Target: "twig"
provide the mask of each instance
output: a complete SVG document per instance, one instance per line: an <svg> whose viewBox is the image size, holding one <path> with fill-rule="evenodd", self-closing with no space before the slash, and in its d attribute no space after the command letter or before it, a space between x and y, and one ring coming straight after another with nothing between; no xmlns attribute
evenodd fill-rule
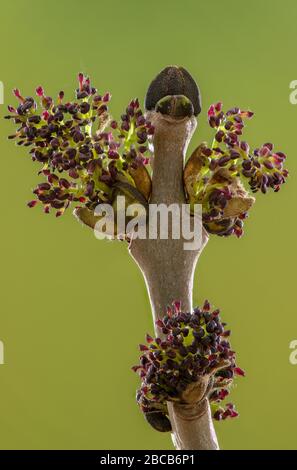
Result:
<svg viewBox="0 0 297 470"><path fill-rule="evenodd" d="M148 290L154 320L161 318L166 312L166 307L177 299L182 302L183 310L192 311L192 300L193 278L197 260L208 240L208 235L203 228L202 245L199 250L184 250L183 245L185 241L182 237L178 240L169 238L152 240L148 238L131 240L130 253L142 271ZM185 154L190 140L196 127L196 120L194 116L179 117L164 115L160 112L150 111L149 116L155 128L154 139L154 157L152 183L152 194L150 203L155 204L163 203L169 205L173 203L181 205L186 202L183 184L183 174ZM200 390L200 397L196 395L196 402L187 405L168 403L168 407L173 434L173 441L177 449L218 449L218 444L212 422L208 400L205 396L206 384L197 383L197 386Z"/></svg>

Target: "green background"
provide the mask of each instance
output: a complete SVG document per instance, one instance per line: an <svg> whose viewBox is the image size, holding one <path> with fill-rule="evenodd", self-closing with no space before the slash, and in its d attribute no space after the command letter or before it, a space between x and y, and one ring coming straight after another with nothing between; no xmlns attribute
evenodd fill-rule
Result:
<svg viewBox="0 0 297 470"><path fill-rule="evenodd" d="M297 36L296 27L297 5L296 0L238 2L174 0L126 1L59 1L15 0L1 3L1 40L0 77L5 87L5 104L15 103L9 91L17 85L25 95L31 95L38 84L44 85L48 94L56 94L62 87L69 98L73 96L78 71L87 72L101 91L109 90L113 95L111 111L117 118L132 97L138 96L142 103L148 83L162 67L171 64L184 65L199 82L203 98L203 111L190 148L213 135L206 122L206 110L213 101L222 100L226 108L235 105L252 109L256 114L245 134L252 147L271 140L288 155L289 181L278 194L260 195L245 225L246 233L242 239L212 237L198 264L195 280L194 302L199 304L207 298L220 308L233 333L232 345L238 353L238 362L246 371L248 377L238 380L232 398L240 413L240 419L215 425L223 449L296 449L297 410L296 405L297 367L289 363L289 343L297 337L296 292L296 151L297 107L289 103L289 83L297 77L296 60ZM146 424L135 403L135 392L139 378L129 369L138 359L137 345L147 331L152 332L150 306L141 274L129 256L125 243L98 241L89 230L80 226L69 212L60 219L43 215L39 207L29 211L24 203L32 198L30 189L37 183L36 168L25 151L5 139L12 131L12 123L0 120L1 177L1 258L0 337L5 347L5 364L0 366L0 448L5 449L79 449L172 449L171 436L157 433ZM0 108L1 118L6 112L4 104Z"/></svg>

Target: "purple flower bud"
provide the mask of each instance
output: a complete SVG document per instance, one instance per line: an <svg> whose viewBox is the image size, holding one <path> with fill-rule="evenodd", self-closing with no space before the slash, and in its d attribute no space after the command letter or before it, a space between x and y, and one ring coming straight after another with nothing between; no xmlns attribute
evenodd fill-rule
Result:
<svg viewBox="0 0 297 470"><path fill-rule="evenodd" d="M230 151L230 158L234 160L240 158L240 153L232 149Z"/></svg>
<svg viewBox="0 0 297 470"><path fill-rule="evenodd" d="M239 367L235 367L234 369L234 373L237 375L241 376L245 376L245 372Z"/></svg>
<svg viewBox="0 0 297 470"><path fill-rule="evenodd" d="M30 208L32 208L36 206L38 202L37 200L33 200L29 202L28 201L27 206Z"/></svg>
<svg viewBox="0 0 297 470"><path fill-rule="evenodd" d="M222 102L220 102L216 103L215 105L213 105L216 112L221 112L222 110L222 106L223 106Z"/></svg>
<svg viewBox="0 0 297 470"><path fill-rule="evenodd" d="M81 103L80 106L80 110L82 114L86 114L88 113L90 109L90 105L89 103L85 101L86 102Z"/></svg>
<svg viewBox="0 0 297 470"><path fill-rule="evenodd" d="M155 130L154 126L152 125L148 126L148 125L147 123L148 128L147 126L147 134L149 135L153 135Z"/></svg>
<svg viewBox="0 0 297 470"><path fill-rule="evenodd" d="M129 123L127 121L123 121L121 125L121 129L125 131L129 131L130 127Z"/></svg>
<svg viewBox="0 0 297 470"><path fill-rule="evenodd" d="M147 343L152 343L154 341L152 337L148 334L147 333L146 338Z"/></svg>
<svg viewBox="0 0 297 470"><path fill-rule="evenodd" d="M233 124L232 121L227 121L225 124L225 129L229 131L230 130L233 128Z"/></svg>
<svg viewBox="0 0 297 470"><path fill-rule="evenodd" d="M68 173L70 177L74 179L78 179L79 178L79 174L76 170L71 168Z"/></svg>
<svg viewBox="0 0 297 470"><path fill-rule="evenodd" d="M215 136L215 138L217 141L218 142L222 142L223 138L225 134L223 130L221 130L217 132Z"/></svg>
<svg viewBox="0 0 297 470"><path fill-rule="evenodd" d="M215 331L217 326L216 322L212 320L212 321L209 322L206 327L206 331L209 333L213 333Z"/></svg>
<svg viewBox="0 0 297 470"><path fill-rule="evenodd" d="M143 126L146 122L145 117L142 115L143 116L139 116L136 121L136 126L138 127Z"/></svg>
<svg viewBox="0 0 297 470"><path fill-rule="evenodd" d="M36 115L32 116L31 115L28 119L29 124L30 123L39 124L39 123L41 120L40 116Z"/></svg>
<svg viewBox="0 0 297 470"><path fill-rule="evenodd" d="M272 170L274 167L273 163L271 161L267 160L266 159L263 163L263 164L267 169Z"/></svg>
<svg viewBox="0 0 297 470"><path fill-rule="evenodd" d="M203 311L209 311L210 309L210 304L208 300L205 300L204 304L202 308Z"/></svg>
<svg viewBox="0 0 297 470"><path fill-rule="evenodd" d="M8 111L12 113L16 113L16 110L13 106L9 105L7 107Z"/></svg>
<svg viewBox="0 0 297 470"><path fill-rule="evenodd" d="M63 215L65 211L65 208L63 207L56 212L56 217L59 217Z"/></svg>
<svg viewBox="0 0 297 470"><path fill-rule="evenodd" d="M226 115L229 116L229 115L233 116L239 114L241 112L239 108L237 107L233 107L235 108L232 108L226 112Z"/></svg>
<svg viewBox="0 0 297 470"><path fill-rule="evenodd" d="M146 142L147 138L147 134L145 130L141 130L143 131L138 131L137 134L138 139L138 143L142 144Z"/></svg>
<svg viewBox="0 0 297 470"><path fill-rule="evenodd" d="M102 98L102 101L105 102L109 102L111 98L111 94L108 92L104 94Z"/></svg>
<svg viewBox="0 0 297 470"><path fill-rule="evenodd" d="M49 183L40 183L42 184L38 184L38 190L41 191L46 191L50 189L51 187Z"/></svg>
<svg viewBox="0 0 297 470"><path fill-rule="evenodd" d="M57 177L56 175L51 173L51 175L50 173L47 177L49 183L52 184L57 184L59 181L58 175Z"/></svg>
<svg viewBox="0 0 297 470"><path fill-rule="evenodd" d="M59 184L61 188L69 189L71 185L70 182L68 182L65 178L61 178L59 181Z"/></svg>
<svg viewBox="0 0 297 470"><path fill-rule="evenodd" d="M242 162L242 166L244 169L249 171L252 167L252 163L251 160L245 160Z"/></svg>
<svg viewBox="0 0 297 470"><path fill-rule="evenodd" d="M223 156L225 157L221 157L218 161L218 165L222 167L226 165L230 160L231 159L230 156Z"/></svg>
<svg viewBox="0 0 297 470"><path fill-rule="evenodd" d="M263 157L264 156L268 156L266 155L270 154L270 149L268 147L264 146L263 145L260 149L259 155Z"/></svg>
<svg viewBox="0 0 297 470"><path fill-rule="evenodd" d="M249 146L247 142L243 141L240 144L240 148L246 153L250 152L249 151Z"/></svg>
<svg viewBox="0 0 297 470"><path fill-rule="evenodd" d="M223 411L219 409L220 410L218 410L213 414L213 418L218 421L221 421L223 418Z"/></svg>
<svg viewBox="0 0 297 470"><path fill-rule="evenodd" d="M117 152L113 150L109 150L108 153L109 158L114 159L119 159L119 155L118 152Z"/></svg>
<svg viewBox="0 0 297 470"><path fill-rule="evenodd" d="M94 181L89 181L91 182L88 182L86 187L85 194L88 198L91 198L93 194L94 190L94 185L95 187Z"/></svg>
<svg viewBox="0 0 297 470"><path fill-rule="evenodd" d="M36 89L36 92L37 96L42 97L44 96L44 91L42 86L38 86Z"/></svg>
<svg viewBox="0 0 297 470"><path fill-rule="evenodd" d="M78 75L79 86L80 90L82 90L84 81L85 79L84 74L80 72Z"/></svg>
<svg viewBox="0 0 297 470"><path fill-rule="evenodd" d="M209 118L209 123L210 127L214 128L218 126L217 125L216 119L212 114Z"/></svg>
<svg viewBox="0 0 297 470"><path fill-rule="evenodd" d="M89 93L86 91L78 91L76 94L77 99L84 99L88 97Z"/></svg>

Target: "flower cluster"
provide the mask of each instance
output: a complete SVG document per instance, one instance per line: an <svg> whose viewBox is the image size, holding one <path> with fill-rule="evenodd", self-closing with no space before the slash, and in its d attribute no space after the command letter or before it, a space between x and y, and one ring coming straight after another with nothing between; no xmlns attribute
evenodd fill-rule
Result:
<svg viewBox="0 0 297 470"><path fill-rule="evenodd" d="M207 390L207 395L211 403L213 411L213 417L218 420L235 417L238 415L232 404L228 403L224 409L219 403L228 396L231 384L235 375L244 375L244 371L235 364L235 353L231 348L228 338L230 331L225 329L226 324L221 322L219 309L212 310L209 302L205 301L203 307L194 309L192 313L182 312L180 302L175 302L172 308L168 308L167 313L162 320L158 319L156 323L161 335L153 338L147 334L146 343L139 346L141 353L140 364L131 368L139 374L142 381L141 387L137 393L137 401L142 411L146 414L157 412L167 415L166 401L171 401L181 403L187 403L186 394L188 387L207 377L211 385Z"/></svg>
<svg viewBox="0 0 297 470"><path fill-rule="evenodd" d="M205 155L210 156L211 169L222 168L226 168L232 173L236 172L236 175L246 177L253 193L261 190L264 194L270 187L276 192L280 189L280 185L284 183L289 171L283 168L283 163L286 157L284 153L280 152L274 152L272 143L265 143L260 147L251 152L248 143L240 140L244 126L244 119L251 119L254 114L250 111L243 111L238 108L231 109L224 114L222 110L222 103L218 103L209 107L208 114L209 125L217 130L215 136L211 149L205 149Z"/></svg>
<svg viewBox="0 0 297 470"><path fill-rule="evenodd" d="M203 207L203 219L206 229L210 232L225 236L233 234L240 237L242 233L243 220L247 215L247 211L253 202L250 197L250 203L238 205L233 204L234 217L226 217L227 209L232 199L236 198L238 200L248 199L248 194L241 182L247 182L252 193L260 191L265 194L269 188L277 192L288 176L288 172L283 165L286 157L284 153L274 151L272 143L267 143L252 151L246 141L241 140L246 119L251 119L254 114L250 111L243 111L238 108L234 108L224 113L222 109L222 102L210 106L208 113L208 121L210 126L215 129L215 136L211 147L203 146L201 153L201 171L194 188L194 199L196 203L201 203Z"/></svg>
<svg viewBox="0 0 297 470"><path fill-rule="evenodd" d="M40 85L36 90L40 105L31 97L24 98L18 89L13 90L19 102L18 107L8 106L9 114L6 119L13 119L17 127L16 133L8 137L17 140L18 145L29 147L32 160L41 163L40 173L46 179L33 190L36 199L28 203L28 207L33 207L39 202L43 203L45 214L52 208L56 210L56 215L60 217L73 200L93 210L99 202L112 202L114 185L119 176L133 186L134 182L129 170L148 163L149 159L147 140L154 130L150 122L146 120L141 110L137 99L130 102L119 123L111 118L108 108L111 97L110 93L100 94L91 85L89 78L80 73L78 77L79 85L73 102L65 102L63 90L58 95L57 102L45 94L44 90Z"/></svg>

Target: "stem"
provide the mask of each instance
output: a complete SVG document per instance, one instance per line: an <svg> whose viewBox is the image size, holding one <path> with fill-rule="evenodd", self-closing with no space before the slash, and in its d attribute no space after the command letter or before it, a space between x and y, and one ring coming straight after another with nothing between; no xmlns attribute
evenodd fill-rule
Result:
<svg viewBox="0 0 297 470"><path fill-rule="evenodd" d="M168 402L168 407L169 415L173 430L172 439L177 450L219 450L219 447L211 416L210 406L207 397L203 401L194 405L181 405Z"/></svg>
<svg viewBox="0 0 297 470"><path fill-rule="evenodd" d="M154 320L161 318L166 314L166 307L176 300L181 300L183 310L192 311L192 296L194 272L198 258L208 240L207 233L203 230L202 244L199 250L184 250L184 238L172 239L169 232L168 239L133 239L130 245L130 253L138 265L143 274L148 291ZM193 116L176 119L151 110L149 117L155 128L153 140L154 148L154 154L151 204L158 204L163 203L167 205L174 203L180 205L186 203L183 182L183 173L185 153L191 137L196 127L196 120ZM196 384L188 404L174 404L168 401L168 407L173 435L173 441L177 449L219 449L211 418L208 400L205 396L207 387L205 380ZM160 335L159 330L155 333Z"/></svg>

